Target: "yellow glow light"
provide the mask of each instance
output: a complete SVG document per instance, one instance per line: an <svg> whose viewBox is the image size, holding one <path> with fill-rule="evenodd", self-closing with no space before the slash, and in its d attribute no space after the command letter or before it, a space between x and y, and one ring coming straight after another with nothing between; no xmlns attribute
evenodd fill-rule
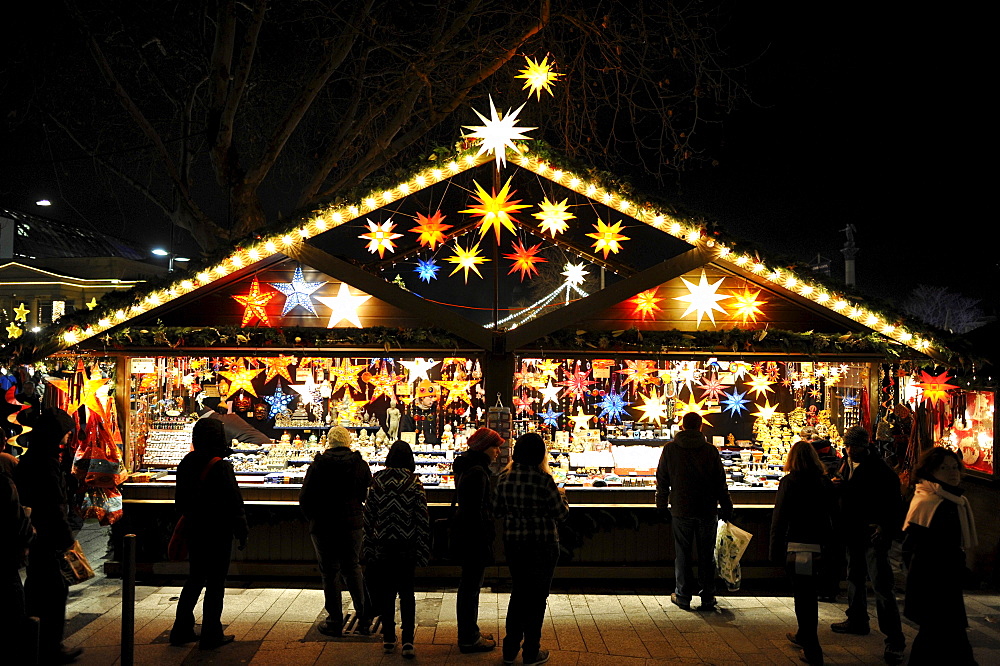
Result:
<svg viewBox="0 0 1000 666"><path fill-rule="evenodd" d="M572 189L576 190L580 185L581 184L581 180L577 177L573 176L569 181L569 185Z"/></svg>
<svg viewBox="0 0 1000 666"><path fill-rule="evenodd" d="M230 263L237 269L242 268L243 264L243 259L239 254L235 254L229 258Z"/></svg>
<svg viewBox="0 0 1000 666"><path fill-rule="evenodd" d="M609 192L605 192L602 198L604 203L608 205L609 205L613 202L614 198L613 194Z"/></svg>
<svg viewBox="0 0 1000 666"><path fill-rule="evenodd" d="M389 203L394 200L394 196L392 192L387 190L382 193L382 198L385 203Z"/></svg>
<svg viewBox="0 0 1000 666"><path fill-rule="evenodd" d="M836 311L841 311L847 307L847 302L842 300L837 300L832 307Z"/></svg>
<svg viewBox="0 0 1000 666"><path fill-rule="evenodd" d="M597 188L593 183L588 184L585 190L586 195L592 197L598 192Z"/></svg>
<svg viewBox="0 0 1000 666"><path fill-rule="evenodd" d="M458 173L460 169L460 165L455 161L450 161L446 166L448 170L452 173ZM536 129L534 128L523 128L526 129Z"/></svg>
<svg viewBox="0 0 1000 666"><path fill-rule="evenodd" d="M440 168L436 168L431 171L433 179L436 181L440 181L443 177L443 172Z"/></svg>
<svg viewBox="0 0 1000 666"><path fill-rule="evenodd" d="M394 240L402 236L402 234L394 233L395 225L390 218L381 224L366 220L368 231L358 237L368 241L367 248L370 253L378 252L380 258L383 258L385 251L394 252L395 248Z"/></svg>
<svg viewBox="0 0 1000 666"><path fill-rule="evenodd" d="M538 204L540 211L531 215L541 221L541 231L550 233L552 237L564 231L568 228L568 220L576 218L576 216L568 210L567 198L560 202L554 203L548 200L546 195L542 203Z"/></svg>
<svg viewBox="0 0 1000 666"><path fill-rule="evenodd" d="M354 205L350 205L348 208L348 212L352 219L358 217L360 214L360 210L358 206Z"/></svg>
<svg viewBox="0 0 1000 666"><path fill-rule="evenodd" d="M894 325L889 324L885 324L883 327L882 332L887 335L891 335L896 329Z"/></svg>
<svg viewBox="0 0 1000 666"><path fill-rule="evenodd" d="M68 331L63 334L64 341L68 344L76 344L78 340L78 337L76 333L72 331Z"/></svg>
<svg viewBox="0 0 1000 666"><path fill-rule="evenodd" d="M456 243L454 255L445 260L456 265L455 269L449 275L453 275L460 270L464 270L465 282L467 283L469 270L473 270L481 279L482 277L477 265L491 260L479 255L479 244L478 242L469 249L463 248Z"/></svg>
<svg viewBox="0 0 1000 666"><path fill-rule="evenodd" d="M464 160L467 166L474 166L477 160L476 156L471 154L467 154L464 158Z"/></svg>
<svg viewBox="0 0 1000 666"><path fill-rule="evenodd" d="M784 282L784 286L788 289L793 289L798 285L798 281L795 277L790 275Z"/></svg>
<svg viewBox="0 0 1000 666"><path fill-rule="evenodd" d="M555 170L550 177L554 182L560 182L563 178L564 172L561 170Z"/></svg>
<svg viewBox="0 0 1000 666"><path fill-rule="evenodd" d="M480 237L484 236L492 227L495 231L496 239L499 243L501 225L506 228L512 233L516 233L515 222L518 222L510 215L518 210L531 207L527 204L521 204L519 200L511 200L510 196L514 193L510 189L511 179L508 180L498 193L496 191L491 197L475 180L473 184L478 192L472 195L479 203L459 212L480 217L479 225Z"/></svg>
<svg viewBox="0 0 1000 666"><path fill-rule="evenodd" d="M425 176L421 174L416 176L414 180L418 187L423 188L427 186L427 180Z"/></svg>
<svg viewBox="0 0 1000 666"><path fill-rule="evenodd" d="M751 415L766 422L767 421L775 417L779 405L771 405L768 399L764 406L759 405L755 405L759 411Z"/></svg>
<svg viewBox="0 0 1000 666"><path fill-rule="evenodd" d="M286 234L281 237L281 242L286 248L294 243L294 239L289 235Z"/></svg>
<svg viewBox="0 0 1000 666"><path fill-rule="evenodd" d="M101 328L107 328L111 326L111 320L107 318L101 318L98 323Z"/></svg>
<svg viewBox="0 0 1000 666"><path fill-rule="evenodd" d="M664 299L656 297L657 287L649 290L642 292L628 302L635 304L634 314L641 314L643 320L654 315L655 312L661 310L658 303Z"/></svg>
<svg viewBox="0 0 1000 666"><path fill-rule="evenodd" d="M765 265L759 262L753 264L751 269L754 273L758 274L762 274L767 270Z"/></svg>
<svg viewBox="0 0 1000 666"><path fill-rule="evenodd" d="M623 222L621 221L617 222L613 225L609 225L599 218L597 224L593 225L597 233L590 233L585 235L596 240L592 245L597 252L603 252L604 258L607 258L609 252L616 253L621 249L620 241L626 240L630 240L630 238L620 233Z"/></svg>
<svg viewBox="0 0 1000 666"><path fill-rule="evenodd" d="M548 62L547 55L538 63L529 56L525 56L526 66L513 78L520 78L526 80L522 88L529 90L529 98L533 92L536 96L536 100L540 100L540 96L542 89L552 95L552 85L564 74L554 72Z"/></svg>
<svg viewBox="0 0 1000 666"><path fill-rule="evenodd" d="M377 208L378 204L375 198L369 196L363 200L363 203L369 210Z"/></svg>
<svg viewBox="0 0 1000 666"><path fill-rule="evenodd" d="M734 294L732 306L734 309L733 316L741 318L745 324L748 320L755 322L757 321L757 316L763 314L759 307L767 304L767 300L759 300L761 290L753 292L745 288L742 294Z"/></svg>
<svg viewBox="0 0 1000 666"><path fill-rule="evenodd" d="M663 227L666 221L664 215L660 214L655 214L651 222L651 225L659 229Z"/></svg>
<svg viewBox="0 0 1000 666"><path fill-rule="evenodd" d="M484 124L480 126L463 126L467 129L474 130L466 137L480 139L478 155L487 154L493 154L498 172L506 163L506 151L508 147L515 153L520 152L513 141L530 138L522 133L537 128L533 127L519 127L515 125L518 115L523 108L523 104L515 110L508 110L507 115L501 116L497 111L494 103L490 95L490 118L488 119L476 110L472 109Z"/></svg>
<svg viewBox="0 0 1000 666"><path fill-rule="evenodd" d="M808 297L813 293L814 289L811 285L803 284L800 290L801 294Z"/></svg>
<svg viewBox="0 0 1000 666"><path fill-rule="evenodd" d="M751 260L747 255L740 255L735 258L734 263L739 266L743 266Z"/></svg>
<svg viewBox="0 0 1000 666"><path fill-rule="evenodd" d="M270 240L266 242L265 247L266 251L270 254L273 254L277 252L277 247L274 241Z"/></svg>
<svg viewBox="0 0 1000 666"><path fill-rule="evenodd" d="M906 331L904 331L900 333L899 338L901 341L906 342L910 341L913 337L912 334Z"/></svg>
<svg viewBox="0 0 1000 666"><path fill-rule="evenodd" d="M351 294L350 289L346 283L341 281L337 297L315 297L316 300L332 310L326 328L332 328L338 325L341 321L346 320L353 326L358 328L362 326L356 309L371 298L370 294L363 293L356 295Z"/></svg>
<svg viewBox="0 0 1000 666"><path fill-rule="evenodd" d="M830 299L830 295L824 292L820 292L816 297L817 302L822 303L824 303Z"/></svg>
<svg viewBox="0 0 1000 666"><path fill-rule="evenodd" d="M258 261L261 255L257 248L251 248L248 252L249 258L253 261Z"/></svg>
<svg viewBox="0 0 1000 666"><path fill-rule="evenodd" d="M337 212L332 213L332 220L335 225L339 225L343 223L343 214L339 211L335 211Z"/></svg>

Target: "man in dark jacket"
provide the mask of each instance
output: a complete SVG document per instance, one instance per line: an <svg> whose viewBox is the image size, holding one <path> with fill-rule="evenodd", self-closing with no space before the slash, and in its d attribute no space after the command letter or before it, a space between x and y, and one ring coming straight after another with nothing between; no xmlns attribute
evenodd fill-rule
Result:
<svg viewBox="0 0 1000 666"><path fill-rule="evenodd" d="M235 438L238 442L263 446L272 444L271 438L253 426L237 414L229 412L228 404L223 403L217 398L208 398L202 403L208 408L201 413L201 418L210 418L221 421L224 426L226 442L231 443Z"/></svg>
<svg viewBox="0 0 1000 666"><path fill-rule="evenodd" d="M68 521L68 501L65 478L60 465L62 450L75 426L71 417L62 409L45 408L31 425L30 443L15 469L14 478L22 505L31 508L31 518L36 531L36 537L30 548L24 588L27 614L39 618L39 658L42 663L72 663L82 654L82 649L67 650L62 644L64 633L68 585L61 572L62 556L74 545L74 537Z"/></svg>
<svg viewBox="0 0 1000 666"><path fill-rule="evenodd" d="M29 545L34 537L34 530L26 511L20 502L13 476L17 460L10 454L0 452L0 641L13 663L33 663L32 650L24 641L26 620L24 592L19 570L25 563Z"/></svg>
<svg viewBox="0 0 1000 666"><path fill-rule="evenodd" d="M732 515L733 507L729 494L720 453L701 432L702 418L698 413L689 412L682 417L682 429L672 441L663 446L657 470L656 505L661 515L671 521L674 540L676 590L671 595L671 602L685 610L690 610L691 597L700 590L701 610L710 611L716 607L715 590L716 570L714 554L719 517L728 522ZM693 547L698 551L698 579L696 584L693 571Z"/></svg>
<svg viewBox="0 0 1000 666"><path fill-rule="evenodd" d="M901 629L901 620L894 593L894 579L888 556L889 549L901 526L903 513L899 479L882 459L870 451L868 432L863 428L855 425L845 433L844 440L848 453L839 478L834 481L838 488L844 539L847 550L848 604L845 621L831 625L833 632L866 635L870 632L865 581L870 578L876 598L876 611L880 630L885 636L885 660L891 663L901 663L905 647L905 639Z"/></svg>
<svg viewBox="0 0 1000 666"><path fill-rule="evenodd" d="M201 649L212 649L234 641L234 635L224 635L221 620L224 601L225 581L230 565L233 540L238 540L241 549L245 547L248 531L243 501L232 465L223 459L231 453L222 422L211 419L202 419L195 424L192 434L193 451L187 454L178 465L176 477L175 507L184 518L189 550L189 575L180 595L174 624L170 634L171 644L180 646L200 638L194 632L194 610L203 587L205 591L200 645Z"/></svg>
<svg viewBox="0 0 1000 666"><path fill-rule="evenodd" d="M368 464L357 451L351 450L352 433L342 426L330 428L327 437L327 450L317 456L307 471L299 497L300 506L310 525L310 535L315 549L323 583L327 620L317 628L320 632L330 637L341 637L343 627L342 596L339 581L342 574L352 598L357 619L357 631L368 636L373 615L373 607L366 589L360 562L363 540L363 508L372 480L372 475Z"/></svg>

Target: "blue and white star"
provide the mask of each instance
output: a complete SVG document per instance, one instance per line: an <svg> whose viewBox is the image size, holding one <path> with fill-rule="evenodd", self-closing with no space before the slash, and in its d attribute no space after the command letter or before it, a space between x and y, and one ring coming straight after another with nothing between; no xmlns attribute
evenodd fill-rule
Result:
<svg viewBox="0 0 1000 666"><path fill-rule="evenodd" d="M295 270L292 281L288 283L268 283L287 297L281 315L285 316L290 310L297 306L301 306L316 317L316 312L310 295L327 283L325 282L305 282L301 264Z"/></svg>
<svg viewBox="0 0 1000 666"><path fill-rule="evenodd" d="M720 403L725 406L723 411L726 412L728 411L733 418L739 418L742 412L749 409L743 405L749 404L750 401L744 399L747 393L739 393L734 386L732 393L722 393L725 397Z"/></svg>
<svg viewBox="0 0 1000 666"><path fill-rule="evenodd" d="M273 395L267 396L263 396L263 400L269 404L270 408L268 418L274 418L280 413L290 411L288 405L297 397L293 394L285 394L283 393L280 381Z"/></svg>
<svg viewBox="0 0 1000 666"><path fill-rule="evenodd" d="M426 260L418 259L416 271L420 279L428 283L433 279L437 279L437 273L441 268L433 258Z"/></svg>
<svg viewBox="0 0 1000 666"><path fill-rule="evenodd" d="M614 420L621 422L621 415L626 412L626 407L632 403L624 400L626 392L618 393L610 389L602 401L597 404L602 410L598 417L607 417L609 421Z"/></svg>
<svg viewBox="0 0 1000 666"><path fill-rule="evenodd" d="M550 406L546 412L539 412L538 416L542 417L544 425L549 425L553 427L558 427L558 423L557 419L562 416L563 412L554 412Z"/></svg>

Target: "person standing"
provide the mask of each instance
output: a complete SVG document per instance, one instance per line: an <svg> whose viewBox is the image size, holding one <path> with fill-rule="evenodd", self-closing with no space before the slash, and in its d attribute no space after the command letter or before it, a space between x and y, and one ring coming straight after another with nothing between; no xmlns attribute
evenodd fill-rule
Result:
<svg viewBox="0 0 1000 666"><path fill-rule="evenodd" d="M406 442L398 439L390 448L385 459L385 468L375 474L364 509L365 551L369 563L366 572L368 580L375 582L374 588L378 591L373 602L381 620L384 653L389 654L394 650L396 641L394 614L396 596L399 595L402 657L414 658L415 606L414 581L416 567L426 565L430 555L430 533L426 497L420 478L415 473L415 463L412 451Z"/></svg>
<svg viewBox="0 0 1000 666"><path fill-rule="evenodd" d="M329 429L327 437L327 449L316 457L307 471L299 496L300 507L310 524L310 536L314 546L322 578L327 618L317 629L326 636L341 638L344 623L340 579L342 575L351 596L357 620L357 632L369 636L373 610L366 588L360 561L363 543L363 508L372 480L371 468L358 452L351 449L352 433L341 425Z"/></svg>
<svg viewBox="0 0 1000 666"><path fill-rule="evenodd" d="M541 633L549 590L559 555L558 524L568 516L569 506L565 493L557 486L548 469L548 456L544 442L537 433L526 433L518 438L514 447L511 462L498 479L496 512L503 520L503 538L506 557L512 580L502 651L504 664L512 664L520 650L525 665L542 664L548 660L548 652L540 648Z"/></svg>
<svg viewBox="0 0 1000 666"><path fill-rule="evenodd" d="M885 635L884 659L890 663L901 663L905 648L905 640L894 592L894 579L888 556L890 547L899 530L902 515L902 503L899 479L883 460L870 451L868 433L862 426L854 426L845 432L844 441L848 454L838 479L834 479L840 498L840 516L847 557L848 599L847 620L830 625L835 633L867 635L870 631L867 603L866 581L870 578L876 599L876 612L880 631Z"/></svg>
<svg viewBox="0 0 1000 666"><path fill-rule="evenodd" d="M959 454L942 447L934 447L923 454L914 473L918 481L904 524L903 557L908 566L904 615L920 626L911 648L910 664L937 664L946 663L965 666L976 664L966 630L968 623L962 589L962 580L966 567L966 551L978 543L974 516L960 486L963 466Z"/></svg>
<svg viewBox="0 0 1000 666"><path fill-rule="evenodd" d="M719 518L727 522L731 519L733 510L720 453L701 432L702 418L698 413L688 412L682 418L682 429L673 440L663 446L657 469L656 503L659 514L671 522L674 541L676 587L671 596L671 602L684 610L691 610L690 604L694 594L701 594L700 610L713 611L717 604L715 594L716 579L715 548ZM696 582L693 570L694 557L693 550L698 552L698 577Z"/></svg>
<svg viewBox="0 0 1000 666"><path fill-rule="evenodd" d="M232 642L236 636L224 634L221 619L224 604L225 580L231 563L233 540L237 540L241 550L245 548L248 532L243 500L231 463L223 459L232 453L222 422L214 419L201 419L195 423L192 433L193 450L182 459L177 468L175 506L185 522L185 532L189 553L189 574L180 594L170 638L171 645L180 646L199 640L200 649L213 649ZM203 588L205 592L203 603L202 628L200 636L194 632L194 610Z"/></svg>
<svg viewBox="0 0 1000 666"><path fill-rule="evenodd" d="M31 518L37 535L30 547L24 589L27 615L39 618L39 658L42 663L72 663L83 653L82 648L66 649L63 644L68 585L60 569L65 552L73 546L75 540L69 523L67 485L60 463L61 452L75 426L71 417L61 409L47 408L40 411L29 437L29 445L15 469L14 478L22 505L31 508Z"/></svg>
<svg viewBox="0 0 1000 666"><path fill-rule="evenodd" d="M481 632L478 623L479 599L487 565L493 562L495 534L494 511L495 492L490 464L496 460L504 440L496 431L485 427L477 430L469 438L466 451L456 457L453 466L457 507L455 518L461 539L457 555L461 568L461 573L456 602L457 631L459 648L462 653L488 652L496 648L496 641L491 633Z"/></svg>
<svg viewBox="0 0 1000 666"><path fill-rule="evenodd" d="M15 663L33 663L34 649L25 644L27 616L25 610L24 590L19 571L25 565L29 546L35 535L27 510L21 505L13 478L17 459L7 453L0 453L0 644L4 645L9 658Z"/></svg>
<svg viewBox="0 0 1000 666"><path fill-rule="evenodd" d="M833 522L836 500L832 483L825 475L825 468L816 451L809 441L800 441L791 446L785 466L786 475L781 479L776 497L770 532L770 552L772 560L786 565L788 575L792 583L797 632L786 634L789 640L804 650L804 660L811 664L823 664L823 654L818 637L818 605L817 590L821 572L820 563L833 539Z"/></svg>

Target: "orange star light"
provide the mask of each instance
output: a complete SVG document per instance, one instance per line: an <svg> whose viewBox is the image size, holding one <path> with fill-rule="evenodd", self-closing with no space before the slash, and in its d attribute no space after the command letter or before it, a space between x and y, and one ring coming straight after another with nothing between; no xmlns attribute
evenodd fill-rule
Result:
<svg viewBox="0 0 1000 666"><path fill-rule="evenodd" d="M500 238L500 226L502 225L511 232L515 232L515 220L510 214L520 209L531 207L527 204L521 204L519 200L510 200L510 196L514 193L510 191L511 178L508 180L498 193L494 191L491 197L478 183L473 181L478 193L472 195L479 203L459 212L480 216L479 227L481 237L494 227L497 243Z"/></svg>
<svg viewBox="0 0 1000 666"><path fill-rule="evenodd" d="M241 327L246 327L249 322L255 318L259 319L263 325L269 326L268 317L264 307L277 293L261 293L259 281L255 275L252 281L250 291L245 295L235 295L231 297L245 307L245 311L242 318Z"/></svg>
<svg viewBox="0 0 1000 666"><path fill-rule="evenodd" d="M465 249L456 244L455 251L455 255L446 259L446 261L456 264L456 268L449 275L453 275L460 270L464 271L465 282L467 283L469 270L473 270L481 279L482 276L478 269L477 264L490 261L479 255L479 243L476 243L471 249Z"/></svg>
<svg viewBox="0 0 1000 666"><path fill-rule="evenodd" d="M657 289L655 288L640 293L633 299L628 302L636 304L634 314L641 314L643 319L649 317L653 317L655 312L662 309L656 304L664 299L656 297Z"/></svg>
<svg viewBox="0 0 1000 666"><path fill-rule="evenodd" d="M237 369L232 368L228 371L220 371L219 374L229 380L230 384L224 398L226 400L240 390L244 390L253 396L258 397L251 381L265 369L263 368L253 369L253 370L243 367L241 362Z"/></svg>
<svg viewBox="0 0 1000 666"><path fill-rule="evenodd" d="M605 259L609 253L617 253L622 248L619 241L630 240L630 238L621 234L622 226L623 222L619 221L613 225L608 225L602 220L598 219L598 223L594 226L596 233L585 234L589 237L596 239L596 242L592 244L596 251L603 252Z"/></svg>
<svg viewBox="0 0 1000 666"><path fill-rule="evenodd" d="M290 384L293 381L289 374L288 367L295 360L291 357L283 355L276 357L271 357L262 359L266 370L265 382L269 382L273 377L284 377Z"/></svg>
<svg viewBox="0 0 1000 666"><path fill-rule="evenodd" d="M74 375L68 380L50 378L46 381L68 395L68 404L66 408L67 413L72 414L82 406L106 418L106 411L104 406L97 395L97 391L111 380L103 378L89 378L82 360L78 360Z"/></svg>
<svg viewBox="0 0 1000 666"><path fill-rule="evenodd" d="M368 239L367 249L372 253L378 252L380 258L383 258L386 250L394 253L395 247L393 240L403 236L401 234L393 232L395 225L390 218L383 223L379 224L366 219L369 232L359 235L359 238Z"/></svg>
<svg viewBox="0 0 1000 666"><path fill-rule="evenodd" d="M550 233L553 238L559 233L561 233L568 228L568 220L577 217L568 210L567 199L563 199L561 202L553 203L546 196L542 203L538 204L540 211L532 214L532 216L540 220L540 227L542 231Z"/></svg>
<svg viewBox="0 0 1000 666"><path fill-rule="evenodd" d="M346 386L358 392L362 390L358 382L359 373L367 367L367 364L351 364L346 358L342 365L330 367L330 374L331 378L335 378L335 383L331 395L336 395L341 388Z"/></svg>
<svg viewBox="0 0 1000 666"><path fill-rule="evenodd" d="M697 402L692 396L691 402L686 402L679 399L675 400L674 416L677 420L687 413L698 413L708 425L712 425L706 417L710 414L717 413L705 408L706 399Z"/></svg>
<svg viewBox="0 0 1000 666"><path fill-rule="evenodd" d="M945 401L948 397L948 391L960 387L947 383L952 379L946 371L937 376L933 376L921 370L921 382L914 385L922 389L922 398L930 400L933 405L940 401Z"/></svg>
<svg viewBox="0 0 1000 666"><path fill-rule="evenodd" d="M536 256L541 246L541 243L526 249L521 242L517 242L512 245L513 254L505 254L504 257L515 261L508 273L511 274L516 271L520 272L521 282L524 278L539 273L534 263L543 263L548 261L544 258Z"/></svg>
<svg viewBox="0 0 1000 666"><path fill-rule="evenodd" d="M754 292L748 289L744 289L742 294L736 293L732 295L732 302L730 305L734 310L733 315L740 318L744 324L748 321L757 322L757 316L763 314L759 306L766 305L768 301L759 299L761 289Z"/></svg>
<svg viewBox="0 0 1000 666"><path fill-rule="evenodd" d="M372 402L383 395L391 400L394 396L395 390L395 385L403 381L403 378L392 374L381 373L374 375L368 372L363 372L360 378L372 386L372 394L369 401Z"/></svg>
<svg viewBox="0 0 1000 666"><path fill-rule="evenodd" d="M471 405L471 396L468 389L477 382L474 380L463 380L459 381L437 381L436 383L448 390L447 397L442 405L447 405L456 400L460 400L465 403Z"/></svg>
<svg viewBox="0 0 1000 666"><path fill-rule="evenodd" d="M439 209L432 216L428 217L420 213L416 213L416 221L418 225L409 231L419 234L418 243L422 246L428 247L432 250L436 249L437 244L444 242L446 238L445 231L453 227L453 225L443 224L445 217Z"/></svg>
<svg viewBox="0 0 1000 666"><path fill-rule="evenodd" d="M639 388L646 384L659 385L661 381L659 377L652 375L657 372L656 361L650 360L634 360L636 361L625 360L626 368L615 372L626 376L622 383L623 389L627 384L632 383Z"/></svg>

